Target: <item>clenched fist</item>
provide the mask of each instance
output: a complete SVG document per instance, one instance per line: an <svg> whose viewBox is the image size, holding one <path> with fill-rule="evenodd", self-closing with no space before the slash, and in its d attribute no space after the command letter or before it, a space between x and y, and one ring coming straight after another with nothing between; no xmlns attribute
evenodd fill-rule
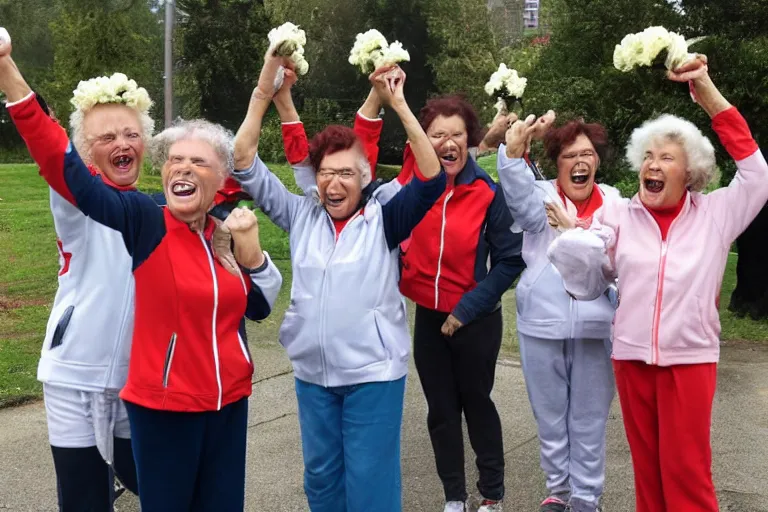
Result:
<svg viewBox="0 0 768 512"><path fill-rule="evenodd" d="M240 273L238 265L248 269L259 268L264 262L265 257L261 248L259 236L258 221L254 212L246 208L235 208L223 223L219 224L213 236L212 245L217 258L228 271L236 276ZM234 255L231 249L231 242L234 242Z"/></svg>

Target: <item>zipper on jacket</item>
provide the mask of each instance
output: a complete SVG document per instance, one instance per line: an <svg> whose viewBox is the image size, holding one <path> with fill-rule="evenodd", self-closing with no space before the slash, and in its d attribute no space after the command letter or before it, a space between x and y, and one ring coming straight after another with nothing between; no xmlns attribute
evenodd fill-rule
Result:
<svg viewBox="0 0 768 512"><path fill-rule="evenodd" d="M657 365L660 357L659 340L660 318L662 305L663 287L665 274L666 260L669 242L671 236L672 228L682 213L682 210L671 223L668 229L666 240L663 239L660 228L657 222L646 209L646 213L657 228L661 242L660 260L659 265L657 290L654 311L652 331L651 360L651 365Z"/></svg>
<svg viewBox="0 0 768 512"><path fill-rule="evenodd" d="M577 305L575 300L569 293L570 307L570 339L574 339L575 333L575 312Z"/></svg>
<svg viewBox="0 0 768 512"><path fill-rule="evenodd" d="M172 333L166 354L163 373L163 387L166 388L168 387L168 382L175 350L177 335L176 333Z"/></svg>
<svg viewBox="0 0 768 512"><path fill-rule="evenodd" d="M654 365L658 364L659 348L659 329L664 279L667 249L667 240L662 240L661 247L660 261L658 275L658 281L653 321L651 356L651 364Z"/></svg>
<svg viewBox="0 0 768 512"><path fill-rule="evenodd" d="M442 257L443 257L445 238L446 218L447 204L453 194L453 189L447 195L443 203L440 243L439 255L437 265L437 269L434 288L435 288L435 304L434 308L437 309L439 301L439 281L441 273Z"/></svg>
<svg viewBox="0 0 768 512"><path fill-rule="evenodd" d="M334 241L333 248L329 258L325 263L325 267L323 271L323 275L320 295L321 307L319 333L319 343L320 347L323 382L325 387L328 387L328 379L326 359L324 348L324 343L326 324L326 312L327 310L325 297L327 286L327 282L328 268L330 263L333 259L336 249L339 244L344 233L344 228L338 234L338 239L333 219L326 211L326 215L330 225ZM360 215L359 209L347 222L345 228Z"/></svg>
<svg viewBox="0 0 768 512"><path fill-rule="evenodd" d="M218 284L215 271L213 257L206 241L202 233L198 233L199 237L207 255L212 276L214 299L212 325L212 344L218 390L217 410L221 410L222 400L222 389L217 334L218 289Z"/></svg>

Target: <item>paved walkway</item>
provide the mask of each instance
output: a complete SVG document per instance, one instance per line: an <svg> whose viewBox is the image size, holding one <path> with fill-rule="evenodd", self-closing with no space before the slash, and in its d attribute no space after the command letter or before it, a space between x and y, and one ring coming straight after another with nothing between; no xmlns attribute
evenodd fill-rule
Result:
<svg viewBox="0 0 768 512"><path fill-rule="evenodd" d="M722 511L768 512L768 348L737 344L724 346L713 424L714 471ZM292 374L287 360L279 347L253 349L258 366L252 401L248 448L247 511L293 512L308 510L302 490L302 464ZM56 511L54 474L47 439L43 403L36 404L0 411L0 511ZM539 465L535 427L526 396L521 370L515 361L500 361L497 374L495 398L502 418L506 456L507 511L534 512L545 491ZM403 429L403 452L404 512L438 512L442 510L442 499L425 424L426 407L414 370L409 378ZM620 408L616 399L608 427L608 474L604 503L607 512L629 512L634 509L631 463L621 421ZM118 512L138 511L135 497L125 496L118 501ZM476 480L472 455L467 453L467 474L470 484Z"/></svg>

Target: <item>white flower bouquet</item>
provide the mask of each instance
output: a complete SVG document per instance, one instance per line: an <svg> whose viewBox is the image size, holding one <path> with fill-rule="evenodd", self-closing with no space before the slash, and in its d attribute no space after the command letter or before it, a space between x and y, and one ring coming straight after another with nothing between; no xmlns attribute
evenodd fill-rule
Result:
<svg viewBox="0 0 768 512"><path fill-rule="evenodd" d="M675 69L696 56L688 52L688 46L699 39L688 41L681 35L673 32L669 32L666 28L659 26L646 28L643 32L626 35L615 48L613 57L614 65L619 71L628 72L642 66L658 68Z"/></svg>
<svg viewBox="0 0 768 512"><path fill-rule="evenodd" d="M309 69L309 65L304 56L304 45L306 45L306 35L304 30L298 29L300 28L289 21L278 27L273 29L269 32L268 37L270 44L270 48L274 48L274 54L280 56L289 57L291 61L295 64L295 68L298 75L305 75Z"/></svg>
<svg viewBox="0 0 768 512"><path fill-rule="evenodd" d="M518 75L516 70L508 68L505 63L501 63L497 71L494 72L485 86L485 91L489 96L498 98L495 107L498 113L506 112L509 106L516 101L521 101L523 95L527 84L527 79Z"/></svg>
<svg viewBox="0 0 768 512"><path fill-rule="evenodd" d="M153 104L145 88L137 86L136 82L122 73L114 73L111 77L101 76L85 81L80 81L70 102L78 110L86 112L98 104L106 104L115 103L124 104L146 114Z"/></svg>
<svg viewBox="0 0 768 512"><path fill-rule="evenodd" d="M349 63L359 67L362 73L367 74L382 66L391 65L406 61L410 61L410 56L399 41L395 41L389 44L384 36L377 29L373 29L361 34L357 34L355 42L349 56Z"/></svg>

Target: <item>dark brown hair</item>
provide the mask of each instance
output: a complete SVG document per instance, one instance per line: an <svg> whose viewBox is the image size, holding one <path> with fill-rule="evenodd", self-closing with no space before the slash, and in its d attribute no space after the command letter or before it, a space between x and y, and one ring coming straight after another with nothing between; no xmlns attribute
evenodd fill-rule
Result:
<svg viewBox="0 0 768 512"><path fill-rule="evenodd" d="M364 154L360 140L352 129L341 125L331 125L315 135L309 143L309 153L310 161L315 171L319 170L321 162L325 156L349 149L357 145Z"/></svg>
<svg viewBox="0 0 768 512"><path fill-rule="evenodd" d="M544 145L547 156L555 163L563 149L574 142L579 135L585 135L591 142L601 161L605 160L609 149L606 130L601 124L595 123L585 123L582 119L570 121L563 125L555 129L550 130L544 137Z"/></svg>
<svg viewBox="0 0 768 512"><path fill-rule="evenodd" d="M426 104L419 113L419 121L425 132L438 116L450 117L456 115L462 118L466 126L468 142L468 147L474 147L478 145L483 138L483 129L476 112L470 103L462 95L452 95L429 99Z"/></svg>

